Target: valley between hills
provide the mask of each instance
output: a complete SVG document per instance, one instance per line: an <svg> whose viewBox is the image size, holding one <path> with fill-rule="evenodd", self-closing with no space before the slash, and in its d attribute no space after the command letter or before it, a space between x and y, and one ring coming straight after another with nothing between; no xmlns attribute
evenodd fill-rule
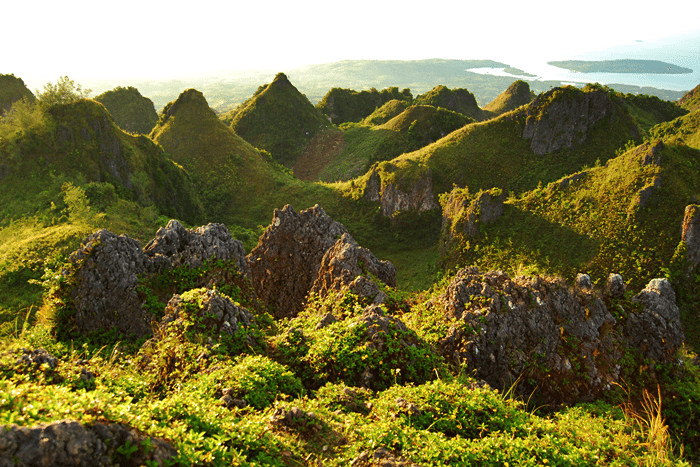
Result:
<svg viewBox="0 0 700 467"><path fill-rule="evenodd" d="M700 460L700 330L697 317L700 300L700 85L675 101L596 84L534 88L526 80L509 81L483 103L468 89L436 81L420 93L392 82L382 89L339 82L312 101L286 73L279 73L235 104L214 106L200 89L184 88L160 110L134 86L119 86L95 96L65 76L33 93L15 75L0 75L0 304L0 465L345 465L360 466L467 465L696 465Z"/></svg>

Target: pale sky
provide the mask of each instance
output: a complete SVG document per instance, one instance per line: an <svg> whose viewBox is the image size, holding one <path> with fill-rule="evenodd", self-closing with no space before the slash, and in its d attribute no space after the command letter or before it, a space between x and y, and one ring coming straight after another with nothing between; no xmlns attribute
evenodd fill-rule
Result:
<svg viewBox="0 0 700 467"><path fill-rule="evenodd" d="M608 0L566 1L498 1L458 2L454 0L406 1L360 0L346 2L309 0L285 1L172 1L128 0L119 2L15 0L3 4L3 44L0 56L0 73L15 73L33 90L47 81L55 82L59 76L67 75L80 83L80 78L164 78L193 73L199 74L217 70L260 69L281 71L305 65L351 59L492 59L516 66L530 59L553 60L572 58L579 52L638 41L653 42L663 37L699 30L700 2L671 0L660 2L620 2Z"/></svg>

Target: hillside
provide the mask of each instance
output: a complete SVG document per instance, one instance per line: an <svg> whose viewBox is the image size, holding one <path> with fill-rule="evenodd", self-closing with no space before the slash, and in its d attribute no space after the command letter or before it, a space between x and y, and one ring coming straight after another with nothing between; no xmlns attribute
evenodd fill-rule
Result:
<svg viewBox="0 0 700 467"><path fill-rule="evenodd" d="M373 163L392 159L402 154L419 149L474 121L460 113L427 105L412 105L381 125L369 126L360 125L348 126L345 130L343 136L345 144L334 156L320 172L319 179L325 181L345 181L365 173ZM379 115L387 115L387 110L383 107L374 112L375 118L380 119Z"/></svg>
<svg viewBox="0 0 700 467"><path fill-rule="evenodd" d="M407 103L404 101L396 99L392 99L376 109L368 116L362 120L362 124L372 126L381 125L400 114L406 109Z"/></svg>
<svg viewBox="0 0 700 467"><path fill-rule="evenodd" d="M416 179L416 166L430 169L433 195L450 191L453 185L468 186L471 191L496 187L515 194L535 188L539 182L547 183L587 166L603 163L613 156L616 150L629 140L641 137L641 130L626 108L622 99L612 92L595 86L590 86L583 90L573 87L557 88L540 95L530 104L492 120L470 124L434 143L417 151L403 155L391 161L379 164L377 172L382 180L400 179L408 187Z"/></svg>
<svg viewBox="0 0 700 467"><path fill-rule="evenodd" d="M11 108L13 103L22 99L25 98L33 102L35 98L33 93L28 89L21 78L17 78L12 74L0 74L0 116Z"/></svg>
<svg viewBox="0 0 700 467"><path fill-rule="evenodd" d="M276 161L288 167L293 166L307 144L318 134L330 128L328 121L292 84L283 73L279 73L271 83L253 97L247 105L237 113L231 122L231 128L242 138L254 146L268 151Z"/></svg>
<svg viewBox="0 0 700 467"><path fill-rule="evenodd" d="M107 91L93 98L103 104L110 113L119 127L128 132L146 134L150 133L158 120L158 116L151 100L142 96L136 88L132 87L118 87L112 90Z"/></svg>
<svg viewBox="0 0 700 467"><path fill-rule="evenodd" d="M529 104L535 97L534 93L530 89L530 85L526 82L521 80L517 80L495 99L487 105L483 107L483 111L487 112L493 116L497 116L515 109L523 105Z"/></svg>
<svg viewBox="0 0 700 467"><path fill-rule="evenodd" d="M700 84L692 90L685 94L678 102L679 105L689 111L694 111L700 109Z"/></svg>

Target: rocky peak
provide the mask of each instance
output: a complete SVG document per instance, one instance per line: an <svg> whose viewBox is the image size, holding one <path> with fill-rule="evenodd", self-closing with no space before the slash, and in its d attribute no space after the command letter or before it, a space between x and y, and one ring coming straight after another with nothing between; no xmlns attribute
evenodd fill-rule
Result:
<svg viewBox="0 0 700 467"><path fill-rule="evenodd" d="M101 329L115 329L124 335L145 336L151 334L151 315L143 307L144 299L139 292L139 277L143 275L152 276L168 269L183 265L192 268L200 267L204 261L214 258L233 262L238 265L236 274L248 275L250 271L245 258L245 252L240 241L232 239L227 228L221 224L211 224L192 230L185 229L178 221L171 220L166 227L160 229L153 240L143 249L138 241L124 235L118 236L113 233L103 229L96 232L85 239L82 246L69 257L72 266L62 272L67 284L73 284L68 292L75 311L69 323L62 323L81 332L89 332Z"/></svg>
<svg viewBox="0 0 700 467"><path fill-rule="evenodd" d="M585 92L572 86L561 88L556 88L540 95L526 108L526 124L522 135L523 139L531 140L530 148L539 156L565 148L570 148L580 145L586 140L588 132L601 120L607 121L612 128L620 112L608 93L601 89L595 89Z"/></svg>
<svg viewBox="0 0 700 467"><path fill-rule="evenodd" d="M402 176L401 171L391 163L384 163L380 170L376 165L371 169L363 197L370 201L379 201L382 215L390 218L394 213L404 211L415 211L422 212L438 208L439 206L434 197L432 187L432 170L426 166L414 167L411 174Z"/></svg>
<svg viewBox="0 0 700 467"><path fill-rule="evenodd" d="M562 280L538 277L517 277L513 279L501 271L482 273L473 267L460 270L435 305L442 307L447 317L457 321L438 344L440 351L447 360L464 365L493 387L509 387L519 376L526 375L537 383L537 396L550 404L594 399L620 380L620 349L629 348L653 362L670 362L683 342L683 333L673 291L667 279L655 279L623 309L618 301L615 312L623 319L617 320L591 287L589 276L579 275L578 286L570 289ZM611 275L607 295L619 297L625 286L619 275ZM641 310L634 307L634 302L641 304Z"/></svg>
<svg viewBox="0 0 700 467"><path fill-rule="evenodd" d="M503 195L502 190L496 188L484 191L479 191L475 196L469 196L464 189L454 188L451 192L443 208L443 219L442 226L443 236L447 241L451 240L455 233L461 233L467 236L477 236L481 225L488 225L503 214Z"/></svg>
<svg viewBox="0 0 700 467"><path fill-rule="evenodd" d="M265 303L272 306L274 317L292 317L302 310L310 291L323 295L349 285L360 274L373 274L388 285L395 286L395 268L391 263L378 261L369 251L358 246L343 225L331 219L318 205L298 213L287 204L283 209L276 209L271 223L249 256L253 283L257 296Z"/></svg>
<svg viewBox="0 0 700 467"><path fill-rule="evenodd" d="M182 92L176 101L170 103L163 109L163 119L165 120L179 113L195 113L204 111L208 111L215 116L214 112L209 106L207 101L202 92L191 88Z"/></svg>
<svg viewBox="0 0 700 467"><path fill-rule="evenodd" d="M491 112L495 115L499 115L515 109L523 105L530 103L533 99L533 94L528 83L522 80L518 80L513 83L493 101L484 107L484 110Z"/></svg>

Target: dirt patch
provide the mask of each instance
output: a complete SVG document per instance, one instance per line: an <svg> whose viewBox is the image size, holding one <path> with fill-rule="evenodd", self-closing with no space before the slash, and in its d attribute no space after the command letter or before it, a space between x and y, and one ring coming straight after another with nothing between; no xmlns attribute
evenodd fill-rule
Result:
<svg viewBox="0 0 700 467"><path fill-rule="evenodd" d="M342 131L334 130L330 130L321 133L311 140L298 160L293 168L294 175L300 179L310 181L317 181L322 170L330 164L344 149L347 143L345 142Z"/></svg>

